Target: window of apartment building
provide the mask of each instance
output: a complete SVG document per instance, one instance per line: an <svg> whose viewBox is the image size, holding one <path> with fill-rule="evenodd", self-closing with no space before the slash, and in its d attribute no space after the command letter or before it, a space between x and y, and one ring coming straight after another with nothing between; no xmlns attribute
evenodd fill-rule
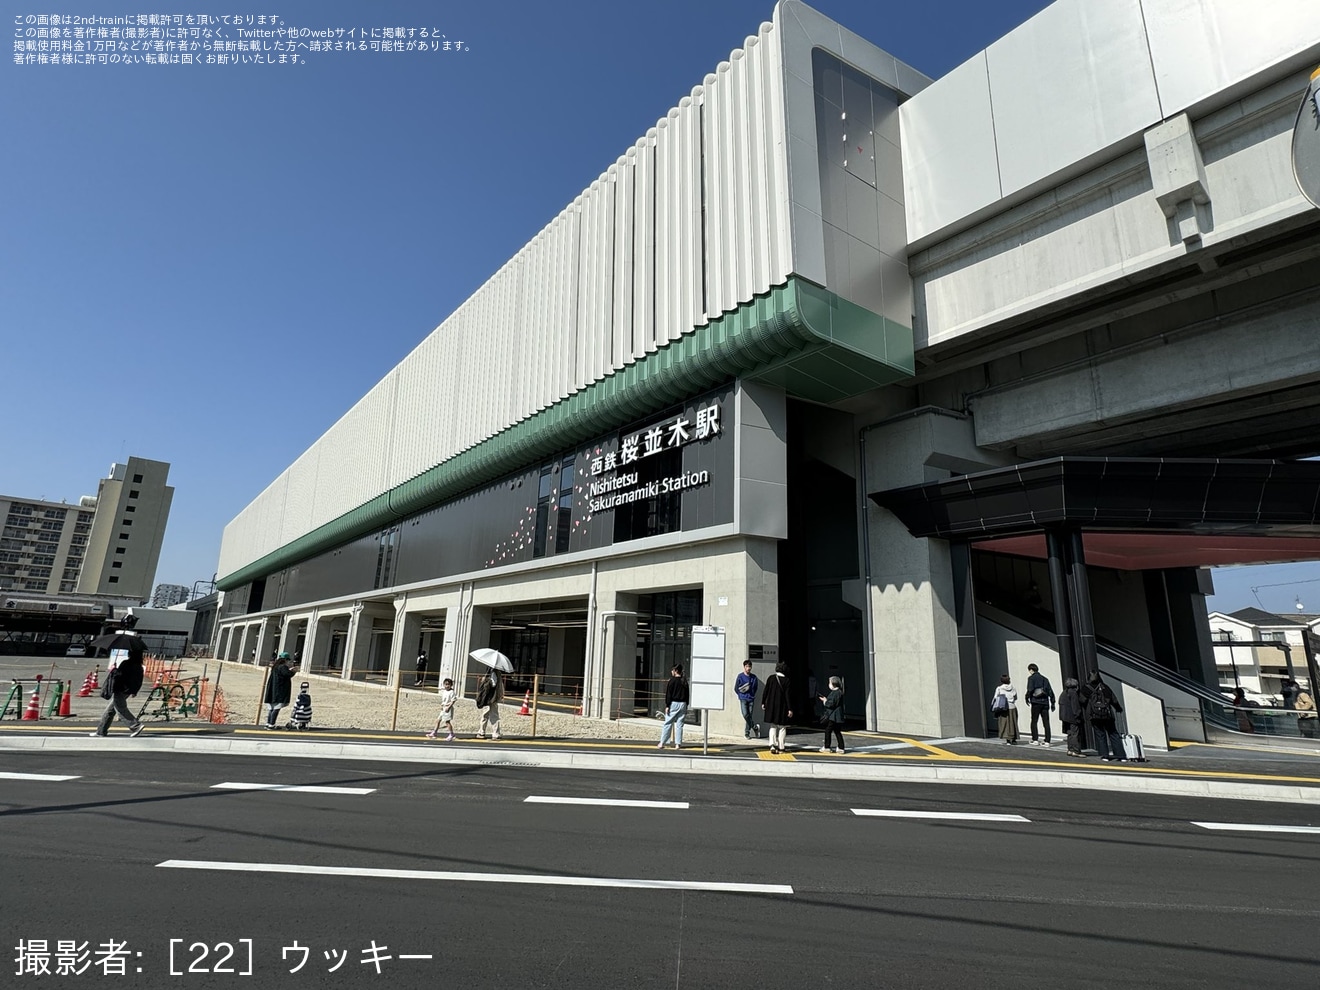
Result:
<svg viewBox="0 0 1320 990"><path fill-rule="evenodd" d="M119 579L118 576L112 576L108 578L108 583L115 584L113 583L118 583Z"/></svg>
<svg viewBox="0 0 1320 990"><path fill-rule="evenodd" d="M122 547L117 547L114 552L119 555L126 553L126 548Z"/></svg>
<svg viewBox="0 0 1320 990"><path fill-rule="evenodd" d="M62 522L66 515L65 510L57 510L53 509L44 511L44 517L47 519L60 519Z"/></svg>
<svg viewBox="0 0 1320 990"><path fill-rule="evenodd" d="M71 540L71 546L79 547L85 545L87 541L87 536L74 536Z"/></svg>
<svg viewBox="0 0 1320 990"><path fill-rule="evenodd" d="M76 524L74 529L75 533L86 534L90 532L91 527L91 523L80 523Z"/></svg>
<svg viewBox="0 0 1320 990"><path fill-rule="evenodd" d="M112 569L117 569L122 568L122 561L114 561L111 565Z"/></svg>
<svg viewBox="0 0 1320 990"><path fill-rule="evenodd" d="M45 581L35 581L29 580L24 583L24 590L39 591L44 591L47 585Z"/></svg>
<svg viewBox="0 0 1320 990"><path fill-rule="evenodd" d="M1275 630L1267 630L1261 632L1260 637L1262 641L1275 642L1284 642L1286 637L1284 632Z"/></svg>
<svg viewBox="0 0 1320 990"><path fill-rule="evenodd" d="M28 578L48 578L51 574L53 568L47 567L29 567L28 574Z"/></svg>
<svg viewBox="0 0 1320 990"><path fill-rule="evenodd" d="M134 513L136 510L136 506L130 505L125 507L125 511L129 513Z"/></svg>
<svg viewBox="0 0 1320 990"><path fill-rule="evenodd" d="M27 516L32 514L34 507L29 505L15 504L11 506L10 515L18 515Z"/></svg>
<svg viewBox="0 0 1320 990"><path fill-rule="evenodd" d="M62 581L60 585L60 593L73 593L76 589L76 580L68 580L66 581Z"/></svg>
<svg viewBox="0 0 1320 990"><path fill-rule="evenodd" d="M38 555L33 558L32 563L34 565L53 565L55 561L55 557L52 555Z"/></svg>
<svg viewBox="0 0 1320 990"><path fill-rule="evenodd" d="M79 575L79 568L73 567L70 568L66 568L62 576L64 582L76 582L76 580Z"/></svg>
<svg viewBox="0 0 1320 990"><path fill-rule="evenodd" d="M129 519L122 520L121 525L126 526L130 526L133 524L133 520Z"/></svg>
<svg viewBox="0 0 1320 990"><path fill-rule="evenodd" d="M533 556L538 558L545 556L547 541L547 528L551 497L553 464L543 465L540 472L537 507L536 507Z"/></svg>
<svg viewBox="0 0 1320 990"><path fill-rule="evenodd" d="M93 519L93 514L89 512L79 512L77 518L77 522L81 524L90 524Z"/></svg>
<svg viewBox="0 0 1320 990"><path fill-rule="evenodd" d="M46 531L57 531L62 530L64 524L62 519L57 520L43 521L40 528Z"/></svg>
<svg viewBox="0 0 1320 990"><path fill-rule="evenodd" d="M133 477L133 484L140 484L143 480L143 475L139 474L135 474Z"/></svg>
<svg viewBox="0 0 1320 990"><path fill-rule="evenodd" d="M121 532L117 538L121 540L127 540L130 534Z"/></svg>
<svg viewBox="0 0 1320 990"><path fill-rule="evenodd" d="M19 569L17 565L9 564L0 565L0 576L7 576L11 577L17 574Z"/></svg>
<svg viewBox="0 0 1320 990"><path fill-rule="evenodd" d="M129 490L128 498L136 498L140 496L140 491L136 489Z"/></svg>

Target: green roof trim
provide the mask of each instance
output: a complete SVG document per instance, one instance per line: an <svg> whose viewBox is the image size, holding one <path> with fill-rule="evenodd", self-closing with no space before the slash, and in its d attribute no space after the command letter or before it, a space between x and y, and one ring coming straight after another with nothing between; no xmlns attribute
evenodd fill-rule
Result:
<svg viewBox="0 0 1320 990"><path fill-rule="evenodd" d="M796 275L783 284L510 427L220 579L216 586L227 591L438 505L545 458L560 453L723 382L739 377L784 388L787 394L828 404L913 376L913 330L860 307Z"/></svg>

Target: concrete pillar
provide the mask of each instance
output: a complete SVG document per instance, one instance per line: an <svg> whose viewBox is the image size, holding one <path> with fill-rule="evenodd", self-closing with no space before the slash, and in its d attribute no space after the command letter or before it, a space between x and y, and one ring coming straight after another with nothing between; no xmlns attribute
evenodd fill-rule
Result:
<svg viewBox="0 0 1320 990"><path fill-rule="evenodd" d="M464 640L455 652L453 663L455 673L451 675L455 682L455 688L461 697L465 690L472 688L470 672L480 673L487 669L469 658L472 651L490 646L491 609L475 606L471 608Z"/></svg>
<svg viewBox="0 0 1320 990"><path fill-rule="evenodd" d="M324 650L324 642L329 634L322 628L322 624L317 610L313 610L312 614L306 621L305 639L301 648L302 657L296 669L301 674L306 674L312 657L317 649Z"/></svg>
<svg viewBox="0 0 1320 990"><path fill-rule="evenodd" d="M913 538L894 515L866 500L866 560L869 565L867 602L872 610L873 654L869 664L868 726L882 731L937 736L962 735L966 730L963 705L964 690L977 690L976 685L962 683L955 592L948 542L942 540ZM864 429L864 483L867 493L948 478L953 472L970 473L1003 464L1004 456L975 446L971 418L935 409L900 416Z"/></svg>
<svg viewBox="0 0 1320 990"><path fill-rule="evenodd" d="M226 660L232 626L219 626L218 630L215 650L214 655L218 658Z"/></svg>
<svg viewBox="0 0 1320 990"><path fill-rule="evenodd" d="M598 718L614 718L622 702L625 712L630 715L636 675L637 622L635 614L639 595L619 592L599 594L598 626L596 640L599 660L594 678L587 691L592 703L584 712Z"/></svg>
<svg viewBox="0 0 1320 990"><path fill-rule="evenodd" d="M392 639L387 684L392 687L396 684L401 671L415 660L421 631L422 616L416 612L410 612L407 607L408 595L400 595L395 600L395 618Z"/></svg>
<svg viewBox="0 0 1320 990"><path fill-rule="evenodd" d="M309 636L304 653L301 673L305 674L311 670L319 670L325 667L331 643L335 618L324 618L319 615L308 624L315 631Z"/></svg>
<svg viewBox="0 0 1320 990"><path fill-rule="evenodd" d="M343 659L341 677L346 680L350 679L354 669L361 668L367 661L374 619L373 614L361 603L356 603L351 613Z"/></svg>
<svg viewBox="0 0 1320 990"><path fill-rule="evenodd" d="M257 639L255 645L258 665L265 663L268 659L273 646L277 639L279 630L278 620L274 618L268 618L263 620L259 626Z"/></svg>

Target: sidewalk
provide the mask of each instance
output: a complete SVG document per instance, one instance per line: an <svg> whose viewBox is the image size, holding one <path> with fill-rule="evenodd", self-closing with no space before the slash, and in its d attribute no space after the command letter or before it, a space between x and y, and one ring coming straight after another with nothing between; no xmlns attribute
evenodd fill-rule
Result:
<svg viewBox="0 0 1320 990"><path fill-rule="evenodd" d="M1105 764L1092 757L1084 761L1067 758L1060 748L1016 747L1008 751L995 740L914 738L861 732L847 733L851 748L846 756L817 752L820 735L815 731L789 734L789 752L772 756L763 741L713 741L704 756L699 734L687 734L683 751L657 751L658 722L650 739L586 738L528 738L517 734L530 720L505 714L506 738L496 742L463 736L452 743L429 741L419 733L315 728L307 732L269 731L259 727L191 722L151 723L144 735L133 740L116 724L109 739L88 738L92 720L0 722L0 751L40 750L73 752L119 750L480 765L552 766L569 769L740 775L1097 789L1170 795L1320 804L1320 762L1308 754L1268 753L1207 746L1185 746L1141 764Z"/></svg>

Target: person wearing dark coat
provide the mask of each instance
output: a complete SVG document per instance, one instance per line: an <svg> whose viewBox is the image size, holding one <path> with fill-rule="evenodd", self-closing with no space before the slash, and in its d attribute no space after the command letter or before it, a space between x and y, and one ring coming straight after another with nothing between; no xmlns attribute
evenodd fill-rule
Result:
<svg viewBox="0 0 1320 990"><path fill-rule="evenodd" d="M1088 688L1081 693L1087 717L1090 724L1098 755L1104 762L1124 762L1125 758L1120 737L1116 727L1115 713L1123 711L1113 691L1102 681L1098 672L1093 672L1088 681Z"/></svg>
<svg viewBox="0 0 1320 990"><path fill-rule="evenodd" d="M136 737L144 731L144 723L129 710L128 699L138 694L144 679L144 662L145 651L141 640L134 631L137 619L130 611L122 620L118 638L110 647L106 681L101 695L109 701L97 728L91 735L105 738L116 715L129 726L129 734Z"/></svg>
<svg viewBox="0 0 1320 990"><path fill-rule="evenodd" d="M683 675L683 665L676 663L671 670L671 676L666 686L665 699L666 713L662 727L660 741L657 748L663 749L669 740L672 731L674 742L673 749L681 749L684 722L690 698L689 686Z"/></svg>
<svg viewBox="0 0 1320 990"><path fill-rule="evenodd" d="M824 727L824 741L820 751L834 753L835 749L830 743L832 734L838 740L837 752L841 754L846 751L841 729L845 718L843 706L843 692L841 679L837 676L831 676L829 680L829 695L818 697L823 707L822 723Z"/></svg>
<svg viewBox="0 0 1320 990"><path fill-rule="evenodd" d="M289 657L288 652L280 652L275 666L271 669L266 688L264 700L268 708L266 729L275 729L279 711L289 704L291 696L291 684L293 672L288 663Z"/></svg>
<svg viewBox="0 0 1320 990"><path fill-rule="evenodd" d="M777 754L785 750L786 727L793 717L791 703L786 661L779 660L774 671L766 680L762 693L762 705L765 723L770 726L769 737L771 754Z"/></svg>
<svg viewBox="0 0 1320 990"><path fill-rule="evenodd" d="M1084 711L1079 691L1079 682L1074 678L1067 678L1064 683L1064 690L1058 701L1058 712L1061 724L1067 736L1067 755L1074 757L1084 757L1082 750L1082 734Z"/></svg>
<svg viewBox="0 0 1320 990"><path fill-rule="evenodd" d="M1027 666L1030 674L1026 683L1025 695L1030 711L1031 744L1049 746L1051 742L1051 730L1049 713L1055 709L1056 697L1048 678L1041 674L1037 665L1033 663ZM1038 735L1038 721L1043 721L1043 729L1044 739L1042 744Z"/></svg>

